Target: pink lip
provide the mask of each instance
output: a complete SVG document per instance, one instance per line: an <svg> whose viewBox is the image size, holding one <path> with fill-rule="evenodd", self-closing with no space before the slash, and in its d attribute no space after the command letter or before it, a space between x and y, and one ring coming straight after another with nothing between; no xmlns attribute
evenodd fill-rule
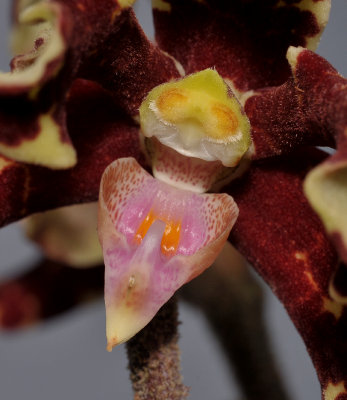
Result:
<svg viewBox="0 0 347 400"><path fill-rule="evenodd" d="M164 303L174 294L177 289L210 266L223 246L236 219L238 210L232 198L225 194L198 194L184 190L180 190L157 180L140 167L135 159L118 159L106 169L102 179L100 192L98 232L103 249L105 264L105 297L109 348L132 337L149 322ZM163 252L162 239L166 226L173 221L178 221L181 227L179 235L174 236L174 240L178 240L177 250L169 256ZM144 231L140 241L134 240L136 233L150 211L154 216Z"/></svg>

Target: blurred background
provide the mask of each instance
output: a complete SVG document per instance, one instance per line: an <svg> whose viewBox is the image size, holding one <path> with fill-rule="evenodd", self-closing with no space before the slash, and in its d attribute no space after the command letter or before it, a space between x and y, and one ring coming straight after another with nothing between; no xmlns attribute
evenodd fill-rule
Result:
<svg viewBox="0 0 347 400"><path fill-rule="evenodd" d="M104 304L101 299L54 318L40 325L16 332L0 332L0 398L5 400L32 399L39 400L43 399L58 400L64 399L103 400L109 399L126 400L133 398L127 368L127 363L124 346L119 346L111 353L106 352ZM183 373L186 384L191 387L190 400L223 400L240 399L240 395L222 351L209 329L202 313L184 304L180 304L180 318L182 322L180 326ZM279 367L284 377L288 391L293 400L318 400L320 396L319 385L310 360L306 354L304 345L282 307L267 287L264 286L266 297L266 320ZM17 223L0 230L0 278L4 280L17 275L25 271L40 259L40 252L24 238ZM347 75L347 0L333 0L330 21L323 35L318 52L332 63L342 74ZM9 30L10 0L0 0L0 68L7 71L10 58L7 46L7 37ZM138 0L135 7L141 23L150 37L154 37L151 18L150 0Z"/></svg>

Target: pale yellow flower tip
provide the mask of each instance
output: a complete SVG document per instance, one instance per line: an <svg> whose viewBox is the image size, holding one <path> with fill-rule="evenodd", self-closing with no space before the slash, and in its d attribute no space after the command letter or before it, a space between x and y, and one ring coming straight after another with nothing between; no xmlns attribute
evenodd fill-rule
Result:
<svg viewBox="0 0 347 400"><path fill-rule="evenodd" d="M125 8L131 7L135 2L135 0L118 0L118 4L119 2L120 7L124 9Z"/></svg>
<svg viewBox="0 0 347 400"><path fill-rule="evenodd" d="M75 268L85 268L94 267L103 263L103 253L97 235L96 227L97 219L97 203L85 203L64 207L41 213L35 214L27 218L22 222L24 226L26 235L40 247L47 258Z"/></svg>
<svg viewBox="0 0 347 400"><path fill-rule="evenodd" d="M206 161L221 161L223 165L230 167L238 164L240 160L251 144L250 124L239 103L219 74L213 69L206 70L190 75L179 81L166 83L156 87L150 92L140 107L140 119L142 132L147 137L155 137L163 144L175 150L185 156L199 158Z"/></svg>

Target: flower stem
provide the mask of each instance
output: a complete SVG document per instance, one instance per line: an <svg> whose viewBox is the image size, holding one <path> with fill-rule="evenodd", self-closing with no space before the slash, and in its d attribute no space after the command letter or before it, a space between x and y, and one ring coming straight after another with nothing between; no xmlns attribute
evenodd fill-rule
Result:
<svg viewBox="0 0 347 400"><path fill-rule="evenodd" d="M180 353L178 345L178 334L177 330L178 322L178 312L176 299L172 297L160 310L152 321L141 331L127 343L127 351L129 362L130 375L134 392L134 400L184 400L188 395L188 388L183 384L180 372Z"/></svg>
<svg viewBox="0 0 347 400"><path fill-rule="evenodd" d="M290 398L286 393L272 355L269 340L263 320L263 294L261 288L249 272L245 260L234 248L227 244L213 266L203 274L181 290L184 299L201 308L223 347L223 351L229 362L232 370L235 374L241 390L247 400L286 400Z"/></svg>

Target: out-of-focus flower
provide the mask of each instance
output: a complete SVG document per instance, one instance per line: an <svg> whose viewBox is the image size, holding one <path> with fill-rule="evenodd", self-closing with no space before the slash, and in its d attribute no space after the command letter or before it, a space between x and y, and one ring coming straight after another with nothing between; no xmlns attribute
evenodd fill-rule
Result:
<svg viewBox="0 0 347 400"><path fill-rule="evenodd" d="M103 263L102 250L98 241L96 229L97 213L97 206L94 202L89 204L76 205L57 209L43 213L39 213L23 220L26 235L32 240L37 243L47 257L51 260L77 268L84 268L97 266Z"/></svg>
<svg viewBox="0 0 347 400"><path fill-rule="evenodd" d="M213 67L226 82L250 125L252 142L242 141L237 155L210 138L218 133L211 108L200 108L200 125L212 127L208 148L199 140L195 122L189 125L190 134L182 136L180 124L192 111L203 92L190 97L176 82L163 97L160 88L148 102L142 128L148 139L144 141L157 178L169 177L169 184L180 182L181 188L173 190L165 183L154 180L134 161L119 160L110 166L103 179L100 201L106 227L103 247L110 264L123 261L149 259L159 248L151 245L164 235L161 248L176 248L173 258L180 257L186 242L173 232L179 226L189 232L209 232L206 208L196 207L193 224L183 222L189 217L182 209L181 200L191 210L206 197L223 199L215 210L221 218L218 228L223 235L231 228L235 214L235 201L239 209L239 215L229 238L269 284L282 302L303 338L318 373L324 400L341 399L347 395L346 298L345 270L347 262L346 206L347 130L347 83L329 63L313 52L328 19L330 0L265 1L153 0L154 21L158 46L149 42L139 26L131 9L131 1L91 1L83 0L19 1L15 5L15 48L19 55L12 60L12 73L0 75L0 221L5 224L35 212L70 204L97 200L102 172L112 161L124 157L133 157L145 168L149 167L148 157L142 152L139 136L138 109L150 90L165 82ZM198 191L207 191L220 177L220 191L232 196L191 194L182 191L196 186L192 181L196 157L213 164ZM165 280L172 270L163 272L164 281L151 286L154 306L149 313L135 302L135 311L147 321L178 286L171 287L163 297ZM177 173L171 173L175 151L191 158L182 163ZM143 275L143 279L160 279L154 262ZM133 279L128 280L129 293L136 293L138 267ZM106 294L119 283L118 276L110 274ZM337 151L329 157L314 146L329 146ZM132 218L140 210L144 222L139 228ZM199 271L193 269L180 279L180 285ZM132 233L140 242L135 252L129 238ZM250 166L238 163L246 150ZM316 213L308 203L302 188L307 173L305 192ZM216 237L202 239L208 247ZM173 199L172 205L163 200L168 195ZM163 211L166 207L172 211L172 216ZM224 108L220 107L216 112L224 115ZM153 202L153 192L160 200ZM205 256L206 265L213 260ZM120 247L113 244L128 241Z"/></svg>

